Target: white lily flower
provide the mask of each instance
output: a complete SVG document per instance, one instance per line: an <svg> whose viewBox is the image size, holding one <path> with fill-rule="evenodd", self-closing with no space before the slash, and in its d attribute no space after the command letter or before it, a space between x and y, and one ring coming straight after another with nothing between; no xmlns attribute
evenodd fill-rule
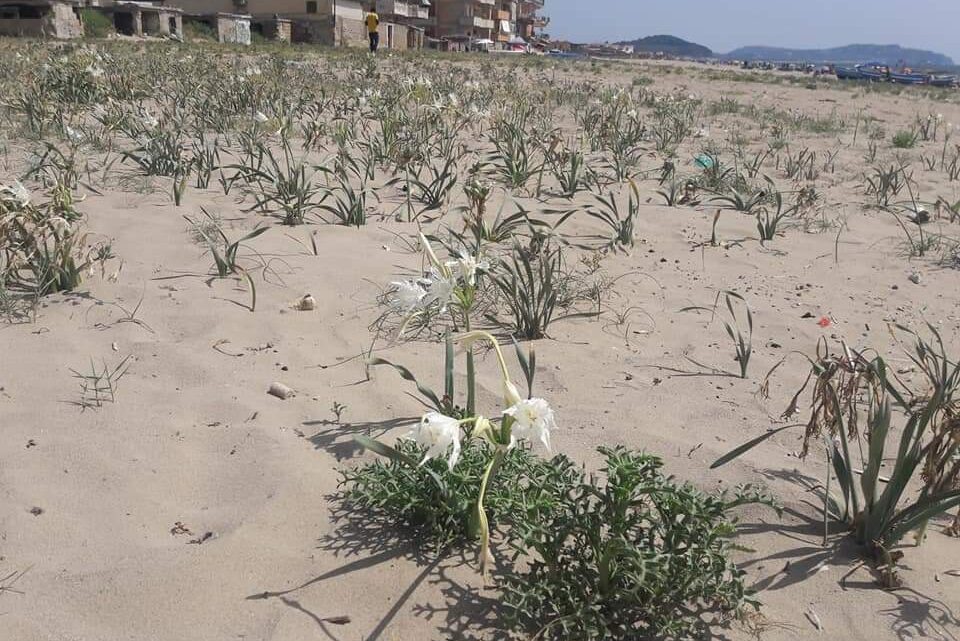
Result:
<svg viewBox="0 0 960 641"><path fill-rule="evenodd" d="M463 281L472 287L476 284L476 275L477 271L485 271L489 269L489 263L483 260L479 260L465 249L461 249L457 260L447 262L447 268L458 267Z"/></svg>
<svg viewBox="0 0 960 641"><path fill-rule="evenodd" d="M452 300L456 285L455 279L442 273L436 269L431 269L430 277L422 280L421 282L425 287L426 291L422 301L425 306L434 303L439 303L441 313L445 312L448 305Z"/></svg>
<svg viewBox="0 0 960 641"><path fill-rule="evenodd" d="M427 293L421 284L412 280L405 280L403 281L395 281L390 283L394 288L392 301L394 305L403 311L408 312L416 308L420 305Z"/></svg>
<svg viewBox="0 0 960 641"><path fill-rule="evenodd" d="M253 117L256 122L261 124L265 123L270 119L265 114L260 111L256 111Z"/></svg>
<svg viewBox="0 0 960 641"><path fill-rule="evenodd" d="M148 112L145 112L141 117L141 123L145 128L150 129L156 128L159 124L158 119Z"/></svg>
<svg viewBox="0 0 960 641"><path fill-rule="evenodd" d="M550 434L556 427L554 412L546 400L539 398L532 399L522 400L504 411L503 414L512 417L514 421L511 428L512 435L519 439L533 440L537 439L550 451Z"/></svg>
<svg viewBox="0 0 960 641"><path fill-rule="evenodd" d="M414 440L419 445L428 449L420 465L433 458L444 455L449 451L448 467L451 471L459 459L461 450L460 439L460 425L457 420L434 411L424 414L419 424L406 436Z"/></svg>
<svg viewBox="0 0 960 641"><path fill-rule="evenodd" d="M77 143L82 142L83 138L83 134L79 131L68 125L65 128L65 132L67 136L72 142Z"/></svg>

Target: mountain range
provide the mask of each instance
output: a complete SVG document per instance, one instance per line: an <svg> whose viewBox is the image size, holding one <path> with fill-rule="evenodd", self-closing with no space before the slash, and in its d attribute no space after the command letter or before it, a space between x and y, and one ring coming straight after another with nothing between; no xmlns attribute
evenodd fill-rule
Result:
<svg viewBox="0 0 960 641"><path fill-rule="evenodd" d="M843 63L878 62L890 65L902 64L920 67L927 66L942 67L954 65L953 60L944 54L919 49L905 48L898 45L851 44L846 46L823 49L790 49L777 47L759 46L741 47L724 55L723 58L739 60L762 60L782 62Z"/></svg>
<svg viewBox="0 0 960 641"><path fill-rule="evenodd" d="M897 45L856 44L824 49L794 49L766 46L752 46L742 47L725 54L716 54L708 47L669 35L655 35L628 41L622 41L615 44L633 46L635 52L655 53L660 52L673 56L696 58L719 58L751 61L762 60L778 62L847 63L877 62L892 65L902 64L913 67L950 67L955 63L949 56L931 51L902 47Z"/></svg>

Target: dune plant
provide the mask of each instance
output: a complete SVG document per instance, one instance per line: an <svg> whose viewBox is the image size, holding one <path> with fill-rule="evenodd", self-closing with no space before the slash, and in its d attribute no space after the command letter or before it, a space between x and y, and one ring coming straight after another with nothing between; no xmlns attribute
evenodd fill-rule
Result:
<svg viewBox="0 0 960 641"><path fill-rule="evenodd" d="M412 191L418 201L423 202L423 208L415 214L411 213L408 217L408 222L415 220L425 213L442 209L450 199L450 195L458 181L456 162L453 158L447 158L440 166L428 163L424 168L427 174L426 179L421 179L422 170L417 172L414 176L397 177L387 183L392 184L404 182L408 194Z"/></svg>
<svg viewBox="0 0 960 641"><path fill-rule="evenodd" d="M501 262L501 268L492 274L492 279L501 294L511 318L510 326L518 336L528 339L543 338L559 307L561 271L563 266L563 253L559 246L553 247L548 244L544 246L535 254L526 250L518 245L514 245L509 260Z"/></svg>
<svg viewBox="0 0 960 641"><path fill-rule="evenodd" d="M765 176L767 186L756 189L751 188L747 191L743 192L733 187L727 194L719 194L710 199L713 202L723 203L734 210L749 214L753 213L755 209L767 202L772 198L772 194L776 191L772 180Z"/></svg>
<svg viewBox="0 0 960 641"><path fill-rule="evenodd" d="M270 227L258 227L236 240L231 241L223 230L216 218L204 209L200 208L206 220L196 220L184 215L184 218L191 226L197 235L202 237L214 259L214 267L218 278L228 278L235 275L239 275L246 280L250 288L251 300L250 310L255 312L256 304L256 288L252 277L247 269L239 264L239 249L245 243L267 232Z"/></svg>
<svg viewBox="0 0 960 641"><path fill-rule="evenodd" d="M23 292L38 298L51 293L74 290L82 283L84 276L98 266L102 269L107 261L113 258L112 247L108 242L93 243L79 215L72 208L71 199L55 198L44 203L34 203L32 195L19 182L9 186L0 184L0 289Z"/></svg>
<svg viewBox="0 0 960 641"><path fill-rule="evenodd" d="M917 145L918 137L918 133L913 130L900 130L893 136L892 141L893 146L898 149L910 149Z"/></svg>
<svg viewBox="0 0 960 641"><path fill-rule="evenodd" d="M495 150L488 155L487 162L492 165L497 176L510 188L517 189L525 187L530 180L542 170L544 159L538 159L536 148L527 131L517 122L502 120L489 136Z"/></svg>
<svg viewBox="0 0 960 641"><path fill-rule="evenodd" d="M816 163L817 156L817 152L805 147L799 150L795 153L788 145L784 153L784 160L783 165L784 177L790 179L805 180L809 181L816 180L819 174ZM777 160L777 166L780 167L780 158L778 155Z"/></svg>
<svg viewBox="0 0 960 641"><path fill-rule="evenodd" d="M904 166L892 165L888 167L878 165L872 168L870 174L866 176L866 194L874 197L876 205L880 207L888 207L893 197L897 196L912 179L912 175L908 175Z"/></svg>
<svg viewBox="0 0 960 641"><path fill-rule="evenodd" d="M420 462L395 448L363 436L355 437L361 445L387 458L411 468L416 468L433 458L446 456L448 471L452 471L460 459L463 449L461 441L482 441L486 450L482 472L476 494L469 504L469 512L462 511L465 504L461 502L458 516L467 532L480 542L478 557L482 574L486 576L493 557L490 551L490 538L491 528L485 501L491 482L501 469L510 452L520 441L539 442L549 450L551 434L556 427L554 413L548 402L541 398L522 398L511 378L502 350L496 338L484 331L474 331L459 335L454 341L469 349L478 340L487 343L493 348L499 368L504 404L499 417L491 418L472 414L462 418L451 417L435 411L427 412L408 436L426 451ZM446 493L444 479L435 473L430 475L442 496Z"/></svg>
<svg viewBox="0 0 960 641"><path fill-rule="evenodd" d="M637 217L639 213L639 191L636 183L631 180L629 184L629 191L626 214L622 211L616 198L612 192L606 196L600 195L595 195L595 200L599 204L599 208L588 208L585 213L591 217L602 222L610 231L610 237L607 246L612 249L633 247L635 242L635 226ZM561 218L556 226L558 226L578 210L573 210Z"/></svg>
<svg viewBox="0 0 960 641"><path fill-rule="evenodd" d="M761 244L774 240L783 221L789 218L798 210L799 204L784 208L782 193L778 191L774 193L771 204L765 205L758 208L755 215L756 216L757 228L760 238Z"/></svg>
<svg viewBox="0 0 960 641"><path fill-rule="evenodd" d="M914 342L906 355L923 377L927 389L917 390L903 382L875 350L855 350L841 341L834 352L825 339L820 340L814 357L805 357L811 369L805 381L793 397L783 416L795 415L805 394L809 397L810 415L805 425L803 456L822 441L825 446L828 464L823 518L834 518L847 525L854 540L880 565L887 587L897 586L895 547L913 531L919 546L930 520L960 505L960 397L960 365L949 357L937 328L928 324L929 339L898 325L896 331ZM797 427L788 424L741 445L717 460L712 467L719 467L740 456L779 432ZM829 493L830 479L838 481L840 497ZM774 366L767 378L782 364Z"/></svg>
<svg viewBox="0 0 960 641"><path fill-rule="evenodd" d="M723 321L724 328L734 344L735 358L739 366L739 377L746 380L750 360L752 355L753 317L750 308L743 297L735 292L725 290L717 293L713 306L709 307L697 306L682 307L681 312L696 311L707 311L711 313L711 323L716 316L717 308L722 295L728 315ZM747 324L745 328L741 326L740 315ZM741 308L741 314L737 314L736 308Z"/></svg>
<svg viewBox="0 0 960 641"><path fill-rule="evenodd" d="M322 204L329 192L314 180L318 169L307 164L304 159L295 156L289 144L284 142L279 158L272 150L261 143L255 143L256 154L246 163L232 165L228 167L237 171L234 180L241 179L255 188L253 208L271 214L278 214L285 225L299 225L304 223L310 215L322 210Z"/></svg>
<svg viewBox="0 0 960 641"><path fill-rule="evenodd" d="M571 199L581 190L589 189L594 182L595 178L581 151L563 149L551 156L551 170L560 187L561 194L566 198Z"/></svg>
<svg viewBox="0 0 960 641"><path fill-rule="evenodd" d="M710 626L702 615L709 613L735 617L745 607L757 607L744 584L744 574L727 556L734 546L729 539L737 524L729 512L748 503L776 504L755 486L739 486L731 493L708 494L664 475L661 458L624 449L601 447L604 464L599 475L588 477L582 468L559 456L548 465L532 466L515 492L507 493L499 506L510 526L505 534L517 557L528 561L510 566L504 579L502 599L509 625L541 639L579 639L597 641L609 639L692 638L710 636Z"/></svg>

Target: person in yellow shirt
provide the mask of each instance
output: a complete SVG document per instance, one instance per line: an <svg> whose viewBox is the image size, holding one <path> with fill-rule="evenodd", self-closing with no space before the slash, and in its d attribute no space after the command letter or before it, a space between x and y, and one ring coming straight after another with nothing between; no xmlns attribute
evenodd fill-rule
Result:
<svg viewBox="0 0 960 641"><path fill-rule="evenodd" d="M380 21L375 5L371 5L370 11L367 15L365 20L369 38L371 53L376 53L379 45L379 34L378 29Z"/></svg>

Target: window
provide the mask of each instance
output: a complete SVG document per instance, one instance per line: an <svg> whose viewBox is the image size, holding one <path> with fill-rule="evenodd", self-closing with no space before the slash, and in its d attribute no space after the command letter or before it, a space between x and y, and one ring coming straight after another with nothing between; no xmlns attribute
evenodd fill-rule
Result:
<svg viewBox="0 0 960 641"><path fill-rule="evenodd" d="M318 9L318 5L316 0L308 0L306 3L306 13L311 14L316 14Z"/></svg>

